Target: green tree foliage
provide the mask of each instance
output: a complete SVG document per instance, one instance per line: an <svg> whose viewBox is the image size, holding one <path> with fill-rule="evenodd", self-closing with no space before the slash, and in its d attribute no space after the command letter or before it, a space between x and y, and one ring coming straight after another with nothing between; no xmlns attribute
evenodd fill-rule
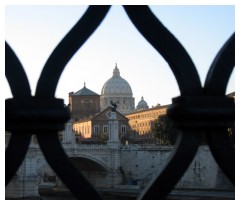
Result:
<svg viewBox="0 0 240 205"><path fill-rule="evenodd" d="M177 137L177 131L171 124L170 120L165 116L158 116L158 119L154 121L154 124L152 130L155 141L161 144L162 145L171 145L175 144Z"/></svg>

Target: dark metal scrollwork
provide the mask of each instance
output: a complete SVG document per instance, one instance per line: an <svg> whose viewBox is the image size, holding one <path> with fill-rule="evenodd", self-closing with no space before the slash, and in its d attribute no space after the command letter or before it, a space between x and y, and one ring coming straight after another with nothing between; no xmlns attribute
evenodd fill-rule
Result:
<svg viewBox="0 0 240 205"><path fill-rule="evenodd" d="M210 68L204 87L202 87L197 71L190 57L181 44L154 15L147 6L123 6L130 19L139 31L154 48L162 55L169 65L177 81L181 95L173 100L173 104L167 111L168 116L179 130L179 135L173 151L163 167L159 171L158 177L151 182L138 199L165 199L188 168L197 151L203 136L206 135L211 150L217 162L229 179L234 183L235 175L235 159L234 148L226 134L226 127L234 124L235 110L234 103L225 96L226 87L235 63L235 34L230 38L218 53ZM6 186L12 178L21 164L27 152L32 134L36 134L41 149L46 159L52 168L77 199L100 199L99 194L73 165L68 159L58 139L57 131L64 129L64 124L69 118L69 110L63 105L63 100L54 98L55 91L62 72L68 62L74 54L94 32L109 11L110 6L90 6L84 15L59 44L48 59L44 67L38 82L35 96L31 96L31 92L27 77L20 62L10 47L6 42L6 76L14 98L6 100L6 129L12 133L10 142L6 150ZM31 129L26 125L31 122Z"/></svg>
<svg viewBox="0 0 240 205"><path fill-rule="evenodd" d="M64 124L70 117L69 112L61 99L55 99L54 96L58 81L65 66L74 54L92 34L99 25L109 10L110 6L90 6L84 15L58 45L49 58L44 67L38 82L35 96L31 97L30 87L26 76L20 62L10 47L6 43L6 74L14 99L6 99L6 129L12 133L11 139L6 151L6 185L7 185L21 164L27 152L32 134L36 134L41 149L47 161L66 186L67 186L76 198L81 199L100 199L100 197L92 186L72 164L65 153L58 139L57 130L64 130ZM32 131L26 125L32 118L31 125ZM17 106L21 102L21 107ZM19 126L19 121L22 124ZM16 158L16 152L18 155Z"/></svg>

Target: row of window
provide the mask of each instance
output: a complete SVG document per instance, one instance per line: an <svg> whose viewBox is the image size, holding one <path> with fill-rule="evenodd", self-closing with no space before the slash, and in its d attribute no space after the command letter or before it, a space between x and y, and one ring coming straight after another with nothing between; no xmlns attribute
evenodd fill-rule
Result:
<svg viewBox="0 0 240 205"><path fill-rule="evenodd" d="M94 125L93 129L93 133L95 134L99 134L100 132L100 126L98 125ZM126 125L121 125L121 129L120 130L121 134L125 134L126 132ZM103 125L103 126L102 130L104 134L108 133L108 125Z"/></svg>
<svg viewBox="0 0 240 205"><path fill-rule="evenodd" d="M122 100L122 102L118 99L108 99L110 100L106 99L105 100L105 104L109 104L110 106L110 101L117 102L120 104L125 104L125 100Z"/></svg>
<svg viewBox="0 0 240 205"><path fill-rule="evenodd" d="M91 134L90 131L91 127L90 129L90 125L86 126L84 126L79 128L79 126L75 131L75 132L85 134ZM93 128L93 134L100 134L101 130L100 129L100 125L94 125ZM122 134L126 134L127 130L126 125L121 125L120 129L120 133ZM109 131L108 125L103 125L102 130L103 133L106 134L108 133L108 129Z"/></svg>
<svg viewBox="0 0 240 205"><path fill-rule="evenodd" d="M152 117L157 117L161 114L163 114L163 111L158 111L160 112L156 112L152 113L152 112L144 114L140 114L129 117L127 117L131 120L143 118Z"/></svg>
<svg viewBox="0 0 240 205"><path fill-rule="evenodd" d="M151 123L153 122L150 121L148 122L141 122L143 123L134 124L133 123L132 128L142 127L146 126L144 127L148 126L146 127L151 127ZM137 123L137 121L135 122Z"/></svg>

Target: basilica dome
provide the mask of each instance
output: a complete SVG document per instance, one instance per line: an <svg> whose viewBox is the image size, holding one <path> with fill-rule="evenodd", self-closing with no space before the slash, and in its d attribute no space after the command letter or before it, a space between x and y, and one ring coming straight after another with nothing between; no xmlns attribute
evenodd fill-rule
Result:
<svg viewBox="0 0 240 205"><path fill-rule="evenodd" d="M133 95L132 90L128 82L120 76L120 72L116 64L116 66L113 72L113 76L108 80L107 80L103 86L101 93L101 95L108 96L116 96L114 97L127 96L132 97Z"/></svg>
<svg viewBox="0 0 240 205"><path fill-rule="evenodd" d="M116 65L113 71L113 76L105 82L105 83L102 88L100 100L100 104L101 110L105 109L111 105L110 102L112 101L117 103L117 110L123 114L129 113L133 111L134 111L134 107L135 105L132 91L131 87L127 81L123 78L120 76L120 72L116 63Z"/></svg>

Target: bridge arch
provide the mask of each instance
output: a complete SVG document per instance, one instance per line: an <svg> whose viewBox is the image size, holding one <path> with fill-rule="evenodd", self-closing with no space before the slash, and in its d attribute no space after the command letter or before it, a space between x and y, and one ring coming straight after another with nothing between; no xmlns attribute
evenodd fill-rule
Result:
<svg viewBox="0 0 240 205"><path fill-rule="evenodd" d="M79 171L81 171L81 172L92 185L97 188L104 187L109 187L110 185L111 180L109 178L109 168L99 160L98 160L95 158L87 156L79 156L75 157L70 157L70 159Z"/></svg>
<svg viewBox="0 0 240 205"><path fill-rule="evenodd" d="M110 169L107 165L100 160L94 157L86 155L81 155L83 156L71 157L70 158L70 159L77 168L82 171L91 172L105 172L107 173Z"/></svg>

